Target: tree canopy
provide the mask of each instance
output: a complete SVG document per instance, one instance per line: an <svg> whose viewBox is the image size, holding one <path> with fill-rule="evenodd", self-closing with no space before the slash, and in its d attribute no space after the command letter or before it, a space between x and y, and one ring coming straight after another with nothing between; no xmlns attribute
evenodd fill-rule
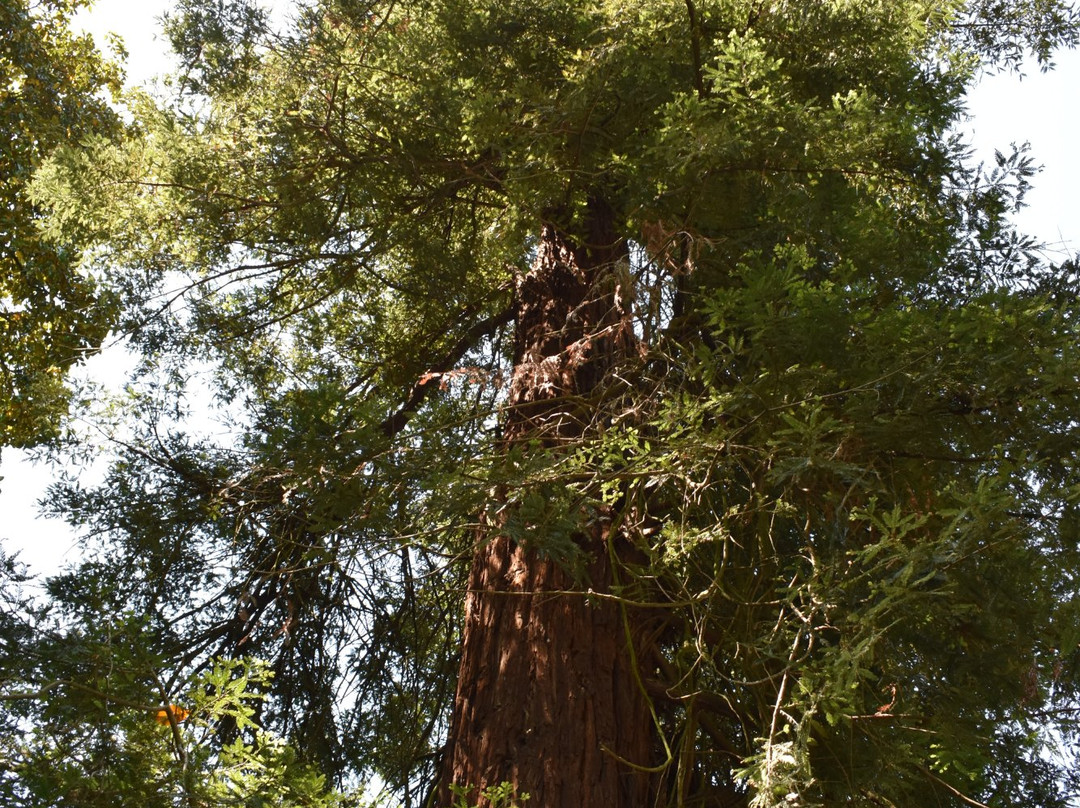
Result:
<svg viewBox="0 0 1080 808"><path fill-rule="evenodd" d="M79 246L71 241L42 239L38 230L42 210L29 199L27 187L35 169L61 145L76 144L90 137L118 136L121 122L105 96L120 91L120 69L95 51L90 37L73 35L68 28L71 14L83 3L57 0L31 4L23 0L6 0L0 8L0 28L4 33L0 48L0 178L0 445L31 445L55 437L57 425L65 413L69 396L64 373L96 350L110 327L114 310L80 259Z"/></svg>
<svg viewBox="0 0 1080 808"><path fill-rule="evenodd" d="M380 788L401 806L564 803L513 758L546 733L570 732L548 716L523 717L521 736L488 738L475 702L522 686L525 711L540 697L499 671L532 671L578 653L541 604L568 603L575 620L602 619L633 708L595 721L641 719L635 760L601 740L587 752L639 780L651 806L1075 805L1080 673L1077 272L1074 261L1052 264L1009 222L1035 171L1023 150L975 167L956 128L978 75L1077 42L1080 17L1064 2L657 0L322 0L300 7L283 33L245 2L185 0L165 27L184 64L169 97L132 96L133 124L123 137L64 137L29 189L45 219L17 226L44 249L89 253L140 365L123 399L84 413L110 435L111 464L101 483L60 482L47 503L83 533L84 560L47 583L47 604L30 600L8 560L0 680L8 740L0 742L0 791L9 805L362 803ZM472 667L474 622L509 600L521 634L494 634L500 670ZM482 744L464 737L472 726L506 762L458 769ZM508 694L486 711L515 713ZM539 596L519 580L545 581Z"/></svg>

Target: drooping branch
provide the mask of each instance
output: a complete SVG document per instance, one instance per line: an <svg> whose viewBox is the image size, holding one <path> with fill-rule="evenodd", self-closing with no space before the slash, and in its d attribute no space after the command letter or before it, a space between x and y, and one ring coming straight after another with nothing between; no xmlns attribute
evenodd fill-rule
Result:
<svg viewBox="0 0 1080 808"><path fill-rule="evenodd" d="M497 313L476 323L465 332L444 355L430 365L427 370L411 388L403 404L382 422L380 429L386 437L391 438L400 432L430 392L439 388L441 375L451 370L458 361L480 340L493 334L500 327L507 324L514 318L515 310L512 305Z"/></svg>

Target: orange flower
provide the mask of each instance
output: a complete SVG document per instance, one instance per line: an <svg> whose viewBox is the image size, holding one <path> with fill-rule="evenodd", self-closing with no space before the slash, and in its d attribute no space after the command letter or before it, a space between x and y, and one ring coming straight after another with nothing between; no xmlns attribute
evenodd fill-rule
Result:
<svg viewBox="0 0 1080 808"><path fill-rule="evenodd" d="M164 726L170 726L169 713L171 713L176 723L182 722L187 718L189 714L187 710L175 704L171 704L165 709L158 710L155 715L155 721Z"/></svg>

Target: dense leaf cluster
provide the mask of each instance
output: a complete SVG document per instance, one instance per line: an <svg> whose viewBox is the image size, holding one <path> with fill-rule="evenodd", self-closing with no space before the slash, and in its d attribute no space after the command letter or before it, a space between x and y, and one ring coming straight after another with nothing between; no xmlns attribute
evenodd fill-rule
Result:
<svg viewBox="0 0 1080 808"><path fill-rule="evenodd" d="M43 210L31 200L27 189L34 171L60 146L94 136L119 135L121 121L103 96L120 91L120 70L97 53L89 36L76 37L67 28L71 13L82 3L60 0L37 3L9 0L0 7L0 154L0 445L32 445L56 436L58 422L66 412L69 394L64 373L98 349L112 322L114 309L81 264L78 244L66 239L42 240L38 228Z"/></svg>

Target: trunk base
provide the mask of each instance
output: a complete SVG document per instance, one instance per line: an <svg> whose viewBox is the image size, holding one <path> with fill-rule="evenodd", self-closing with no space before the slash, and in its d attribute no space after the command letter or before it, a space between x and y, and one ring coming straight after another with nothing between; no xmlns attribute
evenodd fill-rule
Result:
<svg viewBox="0 0 1080 808"><path fill-rule="evenodd" d="M440 805L451 806L450 783L468 790L468 804L488 808L493 804L479 793L508 781L519 795L529 793L528 808L562 808L584 806L627 808L647 805L651 777L643 768L649 764L653 746L652 718L633 665L622 610L616 601L575 592L569 576L553 562L500 536L479 549L473 566L467 598L463 659L440 798ZM604 542L598 540L589 579L596 591L607 592L612 576Z"/></svg>

